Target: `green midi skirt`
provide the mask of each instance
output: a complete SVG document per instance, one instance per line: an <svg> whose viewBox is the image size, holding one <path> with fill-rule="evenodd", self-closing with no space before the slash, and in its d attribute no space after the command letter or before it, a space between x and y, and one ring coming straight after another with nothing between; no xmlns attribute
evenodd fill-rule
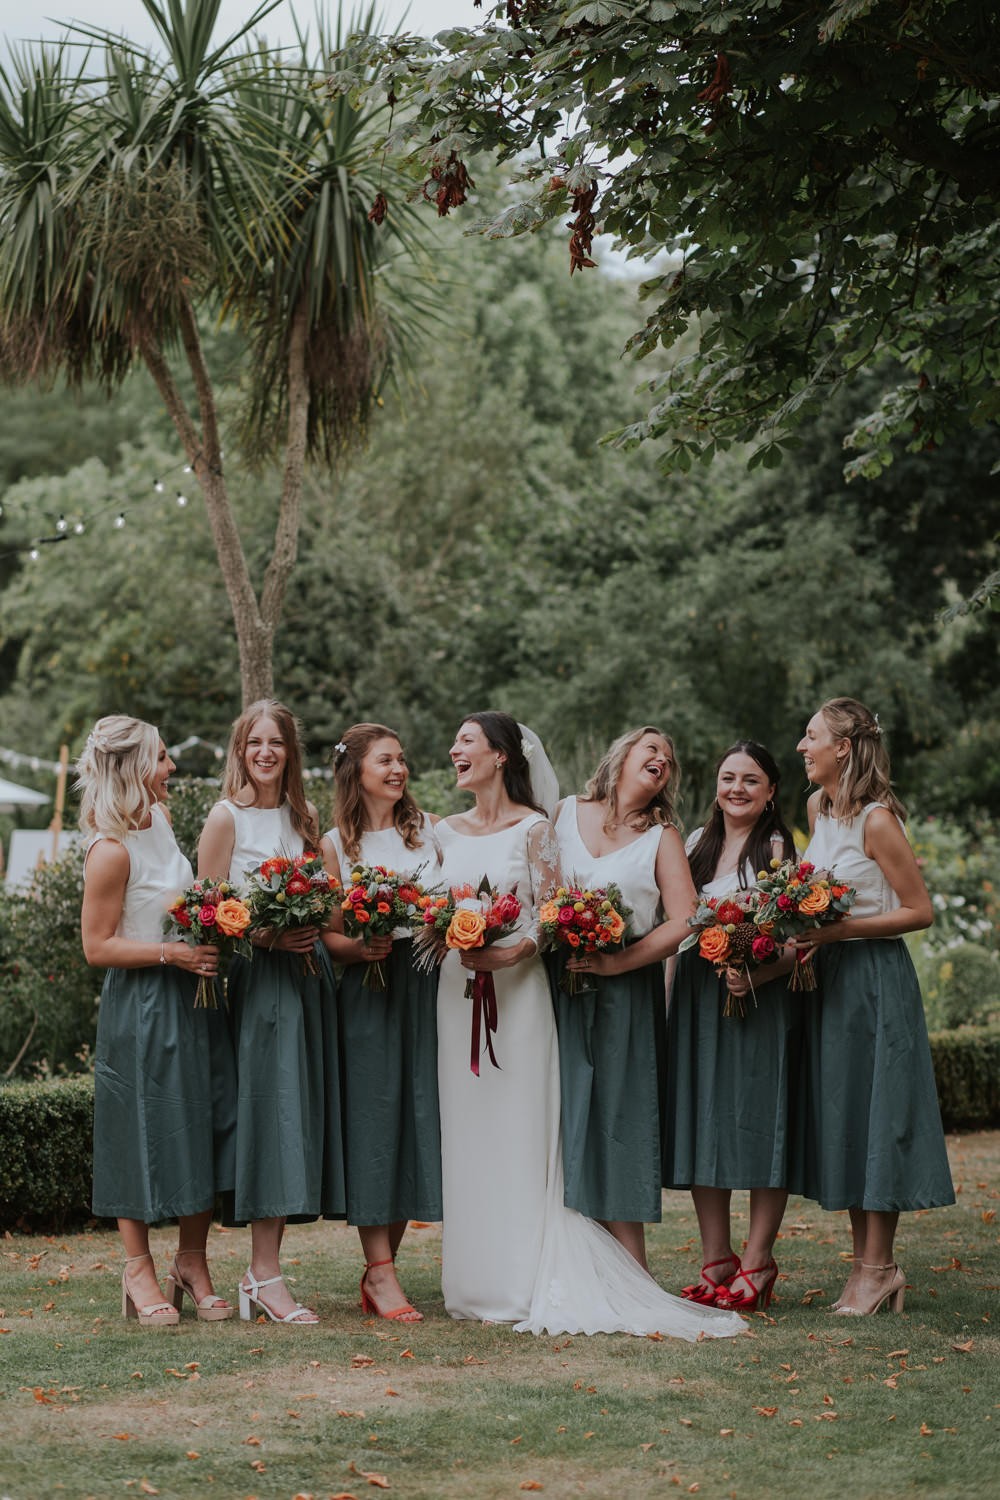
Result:
<svg viewBox="0 0 1000 1500"><path fill-rule="evenodd" d="M667 1075L665 1108L664 1181L667 1187L708 1186L729 1189L768 1187L801 1190L804 1113L804 1023L809 1007L816 1005L816 996L790 992L784 977L756 987L756 1005L753 994L746 995L744 1016L725 1015L726 989L712 965L691 950L678 958L667 1018Z"/></svg>
<svg viewBox="0 0 1000 1500"><path fill-rule="evenodd" d="M804 1193L827 1209L857 1208L884 1211L909 1211L954 1203L954 1198L919 984L903 940L843 940L820 948L816 963L820 991L807 1011L808 1084L809 1088Z"/></svg>
<svg viewBox="0 0 1000 1500"><path fill-rule="evenodd" d="M437 971L428 975L413 968L411 940L396 940L385 966L389 986L384 992L365 986L366 963L348 965L342 974L339 1001L340 1041L348 1221L359 1226L386 1225L409 1219L436 1221L441 1219L441 1154L437 1070Z"/></svg>
<svg viewBox="0 0 1000 1500"><path fill-rule="evenodd" d="M96 1038L93 1209L97 1216L135 1219L149 1223L199 1213L213 1206L217 1193L232 1187L234 1179L235 1080L231 1047L223 1012L194 1008L196 978L171 967L108 970L102 990Z"/></svg>
<svg viewBox="0 0 1000 1500"><path fill-rule="evenodd" d="M344 1216L345 1200L336 983L325 949L318 942L311 951L317 973L307 973L300 954L255 949L251 960L234 959L230 967L228 989L236 1062L235 1196L230 1218L238 1224L279 1216L295 1221Z"/></svg>
<svg viewBox="0 0 1000 1500"><path fill-rule="evenodd" d="M634 1222L660 1221L662 1188L661 1162L663 1107L666 1064L664 971L659 962L620 976L592 978L596 988L567 996L556 983L565 961L560 953L549 959L559 1040L565 1204L590 1218Z"/></svg>

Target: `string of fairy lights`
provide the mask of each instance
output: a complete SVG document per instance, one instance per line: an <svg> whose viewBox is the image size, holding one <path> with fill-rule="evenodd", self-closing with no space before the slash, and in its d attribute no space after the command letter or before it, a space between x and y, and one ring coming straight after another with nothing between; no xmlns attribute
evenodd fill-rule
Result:
<svg viewBox="0 0 1000 1500"><path fill-rule="evenodd" d="M16 770L27 769L36 773L58 774L61 769L60 763L35 755L0 746L0 762ZM167 747L167 754L175 761L196 746L209 751L216 761L223 761L226 752L224 747L193 733L182 741ZM331 780L334 772L328 767L302 768L303 780Z"/></svg>
<svg viewBox="0 0 1000 1500"><path fill-rule="evenodd" d="M133 496L125 502L110 496L103 502L99 501L88 507L87 511L61 512L57 515L40 510L51 528L47 534L38 534L23 542L0 552L0 561L24 556L34 563L39 561L45 549L85 535L89 529L100 525L107 514L112 512L111 529L123 532L132 512L150 503L154 503L167 493L169 480L176 474L189 475L193 472L193 464L183 461L154 475L146 494ZM174 487L174 505L182 511L189 505L189 499L183 488ZM8 513L0 503L0 518Z"/></svg>

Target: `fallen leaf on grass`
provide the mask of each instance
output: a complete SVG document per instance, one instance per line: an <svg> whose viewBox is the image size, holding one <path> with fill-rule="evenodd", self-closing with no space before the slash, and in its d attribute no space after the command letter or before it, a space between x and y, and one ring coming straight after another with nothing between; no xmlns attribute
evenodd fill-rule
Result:
<svg viewBox="0 0 1000 1500"><path fill-rule="evenodd" d="M973 1339L970 1338L969 1340L963 1343L957 1343L952 1345L952 1349L957 1352L972 1352L973 1346Z"/></svg>
<svg viewBox="0 0 1000 1500"><path fill-rule="evenodd" d="M776 1406L762 1407L764 1406L756 1406L752 1409L760 1415L764 1417L770 1418L776 1415L779 1408Z"/></svg>
<svg viewBox="0 0 1000 1500"><path fill-rule="evenodd" d="M892 1351L887 1354L886 1358L890 1359L908 1357L910 1350L907 1348Z"/></svg>
<svg viewBox="0 0 1000 1500"><path fill-rule="evenodd" d="M479 1358L472 1354L468 1354L465 1358L463 1362L466 1365L484 1365L488 1362Z"/></svg>
<svg viewBox="0 0 1000 1500"><path fill-rule="evenodd" d="M188 1460L198 1460L200 1457L200 1452L193 1450L189 1450L185 1455Z"/></svg>
<svg viewBox="0 0 1000 1500"><path fill-rule="evenodd" d="M412 1359L415 1357L411 1349L406 1349L400 1352L399 1357L401 1359Z"/></svg>
<svg viewBox="0 0 1000 1500"><path fill-rule="evenodd" d="M259 1474L263 1474L266 1470L266 1464L260 1459L255 1459L251 1461L250 1467L255 1470Z"/></svg>
<svg viewBox="0 0 1000 1500"><path fill-rule="evenodd" d="M790 1419L788 1425L796 1427L802 1427L803 1423L802 1419L795 1418L797 1419Z"/></svg>
<svg viewBox="0 0 1000 1500"><path fill-rule="evenodd" d="M518 1445L523 1441L523 1437L520 1435L510 1440L510 1445Z"/></svg>
<svg viewBox="0 0 1000 1500"><path fill-rule="evenodd" d="M140 1488L143 1493L149 1495L159 1495L158 1489L151 1484L144 1476L140 1481Z"/></svg>
<svg viewBox="0 0 1000 1500"><path fill-rule="evenodd" d="M934 1429L922 1422L919 1430L920 1436L926 1436L933 1435Z"/></svg>
<svg viewBox="0 0 1000 1500"><path fill-rule="evenodd" d="M892 1390L897 1389L898 1383L898 1375L892 1375L892 1376L885 1378L882 1383Z"/></svg>
<svg viewBox="0 0 1000 1500"><path fill-rule="evenodd" d="M338 1492L329 1496L327 1500L357 1500L357 1497L351 1492Z"/></svg>
<svg viewBox="0 0 1000 1500"><path fill-rule="evenodd" d="M351 1368L355 1369L369 1367L375 1364L374 1358L365 1354L357 1353L351 1356Z"/></svg>
<svg viewBox="0 0 1000 1500"><path fill-rule="evenodd" d="M996 1210L983 1210L981 1217L984 1224L991 1224L996 1218Z"/></svg>
<svg viewBox="0 0 1000 1500"><path fill-rule="evenodd" d="M830 1394L824 1394L823 1399L824 1405L831 1406L835 1404L834 1399Z"/></svg>
<svg viewBox="0 0 1000 1500"><path fill-rule="evenodd" d="M519 1485L520 1491L542 1491L544 1487L540 1481L531 1479L522 1481Z"/></svg>
<svg viewBox="0 0 1000 1500"><path fill-rule="evenodd" d="M679 1418L680 1424L690 1428L693 1424L692 1419Z"/></svg>
<svg viewBox="0 0 1000 1500"><path fill-rule="evenodd" d="M110 1435L113 1440L122 1441L126 1441L133 1440L134 1435L126 1431L121 1432Z"/></svg>
<svg viewBox="0 0 1000 1500"><path fill-rule="evenodd" d="M399 1392L390 1386L385 1387L385 1395L391 1397L399 1397Z"/></svg>
<svg viewBox="0 0 1000 1500"><path fill-rule="evenodd" d="M243 1441L244 1445L256 1447L261 1445L261 1439L255 1435L248 1435Z"/></svg>
<svg viewBox="0 0 1000 1500"><path fill-rule="evenodd" d="M806 1291L803 1295L801 1301L801 1305L807 1306L811 1306L813 1300L817 1297L826 1296L825 1288L814 1288Z"/></svg>
<svg viewBox="0 0 1000 1500"><path fill-rule="evenodd" d="M720 1436L729 1436L734 1435L736 1429L730 1429L724 1428L720 1430Z"/></svg>
<svg viewBox="0 0 1000 1500"><path fill-rule="evenodd" d="M655 1444L651 1442L645 1443L639 1445L643 1452L648 1452L655 1447Z"/></svg>
<svg viewBox="0 0 1000 1500"><path fill-rule="evenodd" d="M346 1418L364 1419L366 1414L363 1410L338 1409L337 1414L339 1417Z"/></svg>
<svg viewBox="0 0 1000 1500"><path fill-rule="evenodd" d="M648 1341L659 1342L664 1341L664 1336L658 1332L647 1333L646 1337Z"/></svg>

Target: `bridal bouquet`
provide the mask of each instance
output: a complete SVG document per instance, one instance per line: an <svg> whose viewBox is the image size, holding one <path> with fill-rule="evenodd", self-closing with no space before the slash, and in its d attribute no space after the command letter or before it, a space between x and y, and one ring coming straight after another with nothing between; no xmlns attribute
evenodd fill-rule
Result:
<svg viewBox="0 0 1000 1500"><path fill-rule="evenodd" d="M411 927L421 924L431 900L418 880L420 869L410 876L401 875L380 865L359 867L352 871L349 886L345 888L341 908L346 936L368 940L373 937L390 936L398 927ZM367 963L363 980L365 987L385 993L389 985L383 960L372 960Z"/></svg>
<svg viewBox="0 0 1000 1500"><path fill-rule="evenodd" d="M714 965L720 978L724 978L729 969L742 970L747 977L756 1003L750 970L775 960L778 946L770 930L761 926L758 906L759 891L753 888L722 896L703 899L688 924L695 930L680 943L678 951L683 952L697 944L700 955ZM728 989L723 1015L741 1017L745 1015L745 999Z"/></svg>
<svg viewBox="0 0 1000 1500"><path fill-rule="evenodd" d="M251 922L251 911L228 881L213 882L197 880L169 907L163 922L163 935L185 942L188 946L213 945L219 950L218 974L223 979L231 957L236 953L249 957L252 950L247 933ZM213 978L199 976L194 1003L197 1008L217 1008L216 990Z"/></svg>
<svg viewBox="0 0 1000 1500"><path fill-rule="evenodd" d="M340 882L325 870L321 856L313 851L292 857L277 855L264 861L248 873L247 901L251 912L251 926L254 931L268 930L276 935L286 930L307 926L324 927L336 905L340 890ZM306 952L303 956L304 972L314 974L318 972L312 955Z"/></svg>
<svg viewBox="0 0 1000 1500"><path fill-rule="evenodd" d="M539 924L543 947L547 949L562 947L585 954L606 952L623 946L632 936L630 924L632 912L624 903L619 887L613 884L605 888L584 888L576 881L566 886L559 886L550 900L543 903L539 911ZM558 982L566 994L573 995L595 987L590 975L566 969Z"/></svg>
<svg viewBox="0 0 1000 1500"><path fill-rule="evenodd" d="M429 969L441 962L449 950L470 951L488 946L513 932L521 915L521 904L515 891L500 893L485 876L477 888L468 885L451 888L447 895L433 895L423 913L423 922L414 939L414 958L419 968ZM465 996L473 1001L471 1053L471 1071L479 1077L481 1034L482 1029L491 1064L498 1069L492 1039L497 1029L498 1015L493 973L477 972L466 979Z"/></svg>
<svg viewBox="0 0 1000 1500"><path fill-rule="evenodd" d="M768 871L758 872L756 922L760 928L773 936L779 944L847 916L856 898L856 890L838 880L833 871L819 870L810 862L774 859ZM790 989L805 991L816 990L816 977L811 958L797 958L790 982Z"/></svg>

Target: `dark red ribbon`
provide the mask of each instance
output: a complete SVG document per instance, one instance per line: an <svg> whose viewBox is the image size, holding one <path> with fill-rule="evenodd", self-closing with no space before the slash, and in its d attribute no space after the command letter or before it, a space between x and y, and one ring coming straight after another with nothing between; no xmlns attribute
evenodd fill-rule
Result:
<svg viewBox="0 0 1000 1500"><path fill-rule="evenodd" d="M493 1048L492 1036L497 1031L498 1013L494 980L491 972L480 971L467 981L466 995L473 999L471 1043L471 1070L476 1077L480 1076L481 1033L485 1032L485 1042L490 1061L494 1068L500 1069Z"/></svg>

